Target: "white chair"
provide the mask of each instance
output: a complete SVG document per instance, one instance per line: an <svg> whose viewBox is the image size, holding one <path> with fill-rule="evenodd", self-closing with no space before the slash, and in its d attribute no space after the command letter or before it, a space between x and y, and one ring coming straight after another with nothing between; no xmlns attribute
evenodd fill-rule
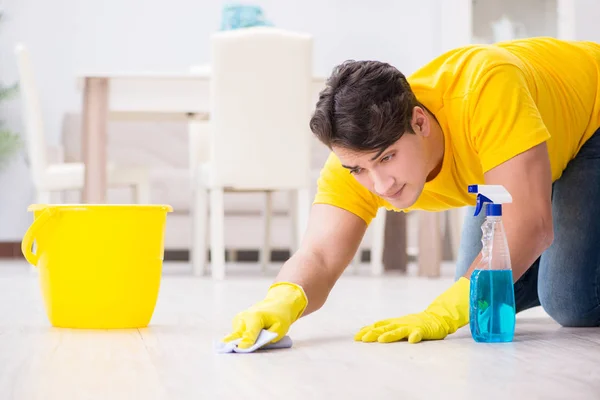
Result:
<svg viewBox="0 0 600 400"><path fill-rule="evenodd" d="M47 158L47 150L40 104L37 88L28 52L24 45L18 44L15 50L18 66L20 91L23 101L23 117L26 133L28 154L36 193L36 202L43 204L51 203L51 192L63 192L69 190L82 190L84 186L85 168L84 163L61 163L49 164ZM134 203L150 203L150 196L149 173L147 169L135 167L120 168L110 165L107 172L109 186L128 186L134 189Z"/></svg>
<svg viewBox="0 0 600 400"><path fill-rule="evenodd" d="M370 271L371 275L378 276L383 275L384 271L383 259L385 232L385 227L386 209L382 207L378 210L377 214L368 226L367 231L371 237L370 243L365 240L362 241L352 261L352 267L354 272L357 273L361 262L362 249L366 248L370 248Z"/></svg>
<svg viewBox="0 0 600 400"><path fill-rule="evenodd" d="M211 36L211 61L210 114L207 128L209 132L209 162L197 166L195 160L202 158L193 153L191 157L194 189L192 262L195 274L204 274L207 258L207 207L210 211L211 272L214 279L225 278L223 195L225 191L265 192L266 196L264 242L261 252L261 263L264 269L270 257L269 241L270 231L271 193L275 191L289 191L291 195L290 207L293 223L293 250L297 247L307 224L309 208L311 134L309 124L311 107L312 53L312 37L268 27L257 27L216 33ZM194 125L189 132L201 126Z"/></svg>

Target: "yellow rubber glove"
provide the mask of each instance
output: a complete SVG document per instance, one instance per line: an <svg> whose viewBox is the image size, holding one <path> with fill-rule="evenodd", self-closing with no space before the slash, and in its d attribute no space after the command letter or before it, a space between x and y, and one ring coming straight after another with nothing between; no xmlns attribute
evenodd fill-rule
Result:
<svg viewBox="0 0 600 400"><path fill-rule="evenodd" d="M447 335L455 332L469 322L469 299L470 281L466 278L462 277L457 281L448 290L434 300L426 310L417 314L411 314L403 317L384 320L362 328L355 336L355 341L388 343L402 340L408 338L408 343L417 343L423 340L435 340L444 339Z"/></svg>
<svg viewBox="0 0 600 400"><path fill-rule="evenodd" d="M277 342L283 338L288 331L290 327L303 313L308 303L308 300L304 291L299 285L289 282L279 282L270 286L265 298L248 309L236 315L232 321L233 332L222 340L226 342L242 338L237 347L244 349L251 347L255 342L262 329L266 329L278 335L271 343Z"/></svg>

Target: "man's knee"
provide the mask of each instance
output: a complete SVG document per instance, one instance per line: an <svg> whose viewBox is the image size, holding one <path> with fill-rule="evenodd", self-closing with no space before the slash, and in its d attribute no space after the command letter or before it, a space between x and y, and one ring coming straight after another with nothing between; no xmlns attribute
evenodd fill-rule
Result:
<svg viewBox="0 0 600 400"><path fill-rule="evenodd" d="M592 303L589 298L586 298L577 293L571 292L567 295L562 295L558 293L549 292L547 296L540 295L540 302L543 308L548 314L552 318L563 327L595 327L600 326L600 306L599 302Z"/></svg>

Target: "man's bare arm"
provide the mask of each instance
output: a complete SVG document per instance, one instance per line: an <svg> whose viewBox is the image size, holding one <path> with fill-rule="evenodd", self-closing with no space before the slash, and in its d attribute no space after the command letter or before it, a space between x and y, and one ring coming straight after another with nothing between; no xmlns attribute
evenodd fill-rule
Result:
<svg viewBox="0 0 600 400"><path fill-rule="evenodd" d="M295 283L303 287L308 299L308 304L303 317L319 309L325 302L334 285L351 261L365 233L367 226L361 218L343 209L333 206L322 204L316 204L312 206L307 229L299 249L284 265L276 278L276 282L286 281Z"/></svg>

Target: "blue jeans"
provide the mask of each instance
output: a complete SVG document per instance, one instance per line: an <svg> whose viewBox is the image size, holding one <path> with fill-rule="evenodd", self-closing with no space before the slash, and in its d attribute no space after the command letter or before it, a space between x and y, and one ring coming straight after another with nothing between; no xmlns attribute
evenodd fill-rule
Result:
<svg viewBox="0 0 600 400"><path fill-rule="evenodd" d="M552 186L552 211L554 231L554 242L530 267L514 285L517 312L541 305L554 320L565 327L600 327L600 128L584 145L574 159L570 161L562 176ZM466 272L481 250L481 226L485 217L484 212L474 218L474 208L469 206L463 227L456 271L456 280Z"/></svg>

